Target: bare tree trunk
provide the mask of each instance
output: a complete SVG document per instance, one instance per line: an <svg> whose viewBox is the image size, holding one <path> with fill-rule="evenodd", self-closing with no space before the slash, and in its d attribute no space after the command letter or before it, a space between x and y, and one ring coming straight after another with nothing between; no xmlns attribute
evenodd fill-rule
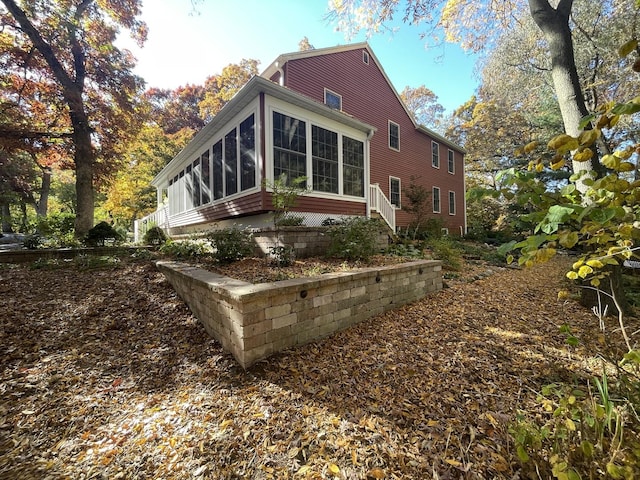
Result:
<svg viewBox="0 0 640 480"><path fill-rule="evenodd" d="M36 213L38 217L46 217L48 212L48 202L51 186L51 177L52 173L50 167L43 167L42 170L42 184L40 190L40 194L38 202L36 204Z"/></svg>
<svg viewBox="0 0 640 480"><path fill-rule="evenodd" d="M575 63L572 35L569 25L569 18L574 0L559 0L557 7L553 8L548 0L529 0L530 11L533 19L543 33L549 44L552 68L552 78L566 133L577 138L582 131L580 127L581 119L589 113L586 106ZM590 162L572 162L572 170L576 173L580 171L587 172L583 177L594 176L601 172L601 168L598 155L594 155ZM579 190L584 193L588 187L580 180L575 183Z"/></svg>
<svg viewBox="0 0 640 480"><path fill-rule="evenodd" d="M11 218L10 207L8 203L2 203L0 206L1 228L2 233L13 233Z"/></svg>

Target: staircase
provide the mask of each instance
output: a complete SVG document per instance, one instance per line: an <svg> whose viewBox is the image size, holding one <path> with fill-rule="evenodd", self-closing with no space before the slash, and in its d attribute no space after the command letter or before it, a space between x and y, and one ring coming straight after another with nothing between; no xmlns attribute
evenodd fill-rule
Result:
<svg viewBox="0 0 640 480"><path fill-rule="evenodd" d="M379 184L371 184L369 187L369 207L371 212L376 212L385 222L389 227L395 236L396 228L396 222L395 207L384 194L380 188Z"/></svg>

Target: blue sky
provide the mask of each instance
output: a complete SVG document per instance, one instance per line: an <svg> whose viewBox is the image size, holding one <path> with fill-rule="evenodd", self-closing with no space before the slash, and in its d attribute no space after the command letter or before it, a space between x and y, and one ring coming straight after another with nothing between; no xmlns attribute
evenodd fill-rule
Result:
<svg viewBox="0 0 640 480"><path fill-rule="evenodd" d="M173 88L188 84L202 84L206 77L220 72L228 64L240 62L243 58L260 60L260 72L280 54L297 51L300 40L306 36L314 47L321 48L367 40L398 93L406 86L417 87L424 84L434 92L447 111L451 111L469 99L477 87L477 80L474 75L474 58L461 51L456 45L449 44L445 48L425 49L423 40L419 38L420 29L399 23L398 32L379 34L368 39L363 34L349 40L323 19L327 9L327 0L203 0L198 5L198 12L194 13L190 0L145 0L142 18L149 27L148 40L140 50L131 42L123 41L123 46L132 50L138 60L136 73L145 78L148 87Z"/></svg>

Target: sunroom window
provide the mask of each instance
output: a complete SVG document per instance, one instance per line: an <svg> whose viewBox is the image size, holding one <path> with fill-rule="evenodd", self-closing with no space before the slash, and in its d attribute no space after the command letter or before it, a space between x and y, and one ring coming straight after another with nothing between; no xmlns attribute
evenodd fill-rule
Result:
<svg viewBox="0 0 640 480"><path fill-rule="evenodd" d="M282 174L286 174L288 182L301 176L306 176L306 122L274 111L273 116L274 171L274 177L279 178Z"/></svg>
<svg viewBox="0 0 640 480"><path fill-rule="evenodd" d="M313 187L314 190L323 192L338 193L338 133L313 125L312 130Z"/></svg>

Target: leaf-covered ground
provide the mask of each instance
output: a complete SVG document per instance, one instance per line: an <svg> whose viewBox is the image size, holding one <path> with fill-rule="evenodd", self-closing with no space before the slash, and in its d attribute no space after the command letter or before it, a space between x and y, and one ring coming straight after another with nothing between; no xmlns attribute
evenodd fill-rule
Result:
<svg viewBox="0 0 640 480"><path fill-rule="evenodd" d="M112 269L82 271L69 267L53 270L36 270L21 266L0 268L0 337L0 479L107 478L221 479L244 478L374 478L517 478L518 466L506 429L517 408L535 408L536 391L543 385L587 374L590 366L588 354L598 342L597 322L591 313L571 302L557 301L564 266L557 262L527 270L497 269L485 276L487 266L469 265L441 292L409 306L372 319L328 339L276 355L245 372L207 334L151 263L128 263ZM570 350L558 327L567 321L584 343Z"/></svg>

